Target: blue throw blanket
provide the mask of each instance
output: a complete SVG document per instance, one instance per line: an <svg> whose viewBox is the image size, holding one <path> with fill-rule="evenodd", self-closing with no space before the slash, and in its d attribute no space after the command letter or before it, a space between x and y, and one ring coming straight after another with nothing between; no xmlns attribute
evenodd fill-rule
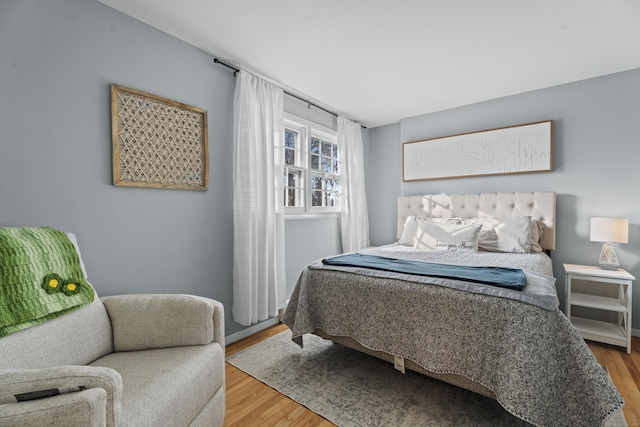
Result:
<svg viewBox="0 0 640 427"><path fill-rule="evenodd" d="M491 285L516 290L522 290L526 284L525 274L521 269L500 267L450 265L403 259L399 259L356 253L322 259L322 263L328 265L359 267L417 275L464 280L477 283Z"/></svg>

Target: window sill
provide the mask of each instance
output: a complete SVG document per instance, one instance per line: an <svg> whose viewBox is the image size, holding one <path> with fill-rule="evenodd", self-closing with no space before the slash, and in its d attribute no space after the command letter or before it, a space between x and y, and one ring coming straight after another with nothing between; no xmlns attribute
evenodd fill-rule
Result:
<svg viewBox="0 0 640 427"><path fill-rule="evenodd" d="M313 213L301 212L299 213L285 213L285 220L305 220L326 219L340 219L340 212L325 212Z"/></svg>

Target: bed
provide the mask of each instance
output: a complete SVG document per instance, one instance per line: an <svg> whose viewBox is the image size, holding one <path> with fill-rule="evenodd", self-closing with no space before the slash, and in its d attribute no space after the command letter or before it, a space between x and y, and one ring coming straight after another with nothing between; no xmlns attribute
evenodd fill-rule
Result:
<svg viewBox="0 0 640 427"><path fill-rule="evenodd" d="M555 217L556 197L554 192L528 192L445 195L401 196L398 200L397 243L317 261L302 271L283 317L284 323L291 329L293 341L302 346L304 334L311 333L391 362L400 370L409 369L495 399L508 411L520 419L538 426L562 425L593 426L619 422L623 400L608 376L559 307L549 252L555 249ZM489 284L473 276L456 277L454 273L441 273L440 268L467 269L478 268L484 273L505 270L524 277L524 288ZM386 266L394 260L412 269L424 266L438 268L418 273Z"/></svg>

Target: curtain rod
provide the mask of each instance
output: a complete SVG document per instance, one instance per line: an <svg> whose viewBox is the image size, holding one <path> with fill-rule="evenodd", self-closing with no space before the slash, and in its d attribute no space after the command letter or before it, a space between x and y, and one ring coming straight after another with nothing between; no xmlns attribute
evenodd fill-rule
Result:
<svg viewBox="0 0 640 427"><path fill-rule="evenodd" d="M326 112L336 117L340 116L336 113L326 109L305 99L301 97L291 93L283 90L284 93L305 103L316 108ZM234 72L234 77L240 70L240 69L228 63L224 62L220 60L216 57L214 57L213 62L224 66L233 70ZM361 125L362 128L366 129L366 126Z"/></svg>

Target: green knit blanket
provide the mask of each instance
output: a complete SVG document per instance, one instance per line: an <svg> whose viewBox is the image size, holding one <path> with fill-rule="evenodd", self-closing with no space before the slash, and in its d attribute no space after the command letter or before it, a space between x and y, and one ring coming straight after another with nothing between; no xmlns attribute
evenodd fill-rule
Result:
<svg viewBox="0 0 640 427"><path fill-rule="evenodd" d="M73 244L65 233L46 227L34 227L32 228L0 228L0 337L39 324L67 313L93 301L94 297L94 290L85 280L78 255Z"/></svg>

